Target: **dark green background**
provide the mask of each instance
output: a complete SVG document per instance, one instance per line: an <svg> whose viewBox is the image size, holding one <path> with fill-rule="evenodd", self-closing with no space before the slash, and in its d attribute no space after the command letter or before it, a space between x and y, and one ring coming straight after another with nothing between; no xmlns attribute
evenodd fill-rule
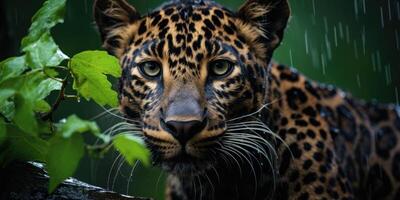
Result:
<svg viewBox="0 0 400 200"><path fill-rule="evenodd" d="M382 102L388 102L399 103L400 77L400 0L291 0L292 16L282 46L276 51L275 60L293 66L311 78L322 82L334 84L352 93L356 97L370 100L375 99ZM113 166L117 153L111 153L103 160L92 160L85 158L75 176L84 181L124 193L140 196L149 196L162 200L165 174L154 168L146 169L138 165L131 176L131 168L125 164L118 170L121 163L118 159ZM91 49L100 49L100 41L92 20L92 0L68 0L65 23L57 26L53 31L55 39L65 53L71 56L81 51ZM0 58L17 54L19 46L19 41L26 33L30 22L30 18L44 1L38 0L5 0L0 3L8 27L0 26L2 32L8 33L8 39L0 44L1 51ZM64 102L56 114L61 117L72 113L76 113L83 118L90 119L105 110L92 103L82 101L79 105L74 102ZM134 6L143 13L150 11L163 1L157 0L136 0ZM121 120L108 114L99 118L98 122L104 129ZM220 0L219 2L232 9L236 9L242 2L238 0ZM130 181L130 187L126 184Z"/></svg>

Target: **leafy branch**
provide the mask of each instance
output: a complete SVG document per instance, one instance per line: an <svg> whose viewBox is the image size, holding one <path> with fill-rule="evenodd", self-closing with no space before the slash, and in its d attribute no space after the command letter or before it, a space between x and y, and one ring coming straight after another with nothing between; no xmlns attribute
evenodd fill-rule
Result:
<svg viewBox="0 0 400 200"><path fill-rule="evenodd" d="M121 134L113 137L103 134L95 122L84 120L73 114L57 122L53 122L53 114L60 106L62 102L68 98L92 100L99 105L115 107L118 105L117 94L112 88L112 84L107 80L107 75L119 78L122 72L117 59L103 51L85 51L70 57L64 54L51 36L51 29L56 25L63 22L66 0L46 0L42 8L32 17L32 23L27 36L23 38L21 45L22 55L10 58L0 62L0 150L0 165L4 166L13 160L28 161L37 161L45 163L50 177L49 192L54 191L59 183L68 177L73 175L86 151L91 156L102 155L113 147L123 155L128 163L133 164L136 158L146 165L149 164L149 152L140 139L131 135ZM100 139L102 143L98 145L86 144L83 139L83 133L88 133ZM51 106L46 99L53 91L58 91L58 96ZM76 94L66 94L66 90L71 87ZM61 78L59 72L66 73L65 77ZM68 63L64 67L62 63ZM72 85L69 83L72 78Z"/></svg>
<svg viewBox="0 0 400 200"><path fill-rule="evenodd" d="M50 111L49 111L44 115L40 118L45 121L50 119L51 121L53 114L63 100L65 100L65 90L68 84L67 82L68 76L68 74L64 79L60 80L56 79L62 83L60 90L59 95L58 95L56 100L51 107ZM45 69L44 72L45 74Z"/></svg>

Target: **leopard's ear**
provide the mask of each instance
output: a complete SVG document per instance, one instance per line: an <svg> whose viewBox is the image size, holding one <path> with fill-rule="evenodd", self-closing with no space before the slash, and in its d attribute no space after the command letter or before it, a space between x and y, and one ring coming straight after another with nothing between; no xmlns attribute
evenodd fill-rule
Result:
<svg viewBox="0 0 400 200"><path fill-rule="evenodd" d="M130 24L132 24L140 18L140 14L129 3L124 0L95 0L94 5L94 17L103 43L103 47L109 51L109 53L116 55L118 51L122 46L121 42L123 42L125 28Z"/></svg>
<svg viewBox="0 0 400 200"><path fill-rule="evenodd" d="M279 46L284 34L284 30L287 24L290 14L290 9L289 5L288 0L247 0L240 8L238 12L238 16L245 22L249 24L260 31L257 32L261 33L260 39L265 43L268 50L272 50Z"/></svg>

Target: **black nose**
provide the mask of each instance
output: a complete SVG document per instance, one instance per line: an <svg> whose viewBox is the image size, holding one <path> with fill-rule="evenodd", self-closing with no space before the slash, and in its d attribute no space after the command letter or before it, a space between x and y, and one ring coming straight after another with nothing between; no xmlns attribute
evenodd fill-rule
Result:
<svg viewBox="0 0 400 200"><path fill-rule="evenodd" d="M168 132L176 139L182 144L184 144L193 137L204 129L207 123L207 121L206 120L200 121L196 120L190 121L171 121L165 122L161 119L161 123L164 129Z"/></svg>

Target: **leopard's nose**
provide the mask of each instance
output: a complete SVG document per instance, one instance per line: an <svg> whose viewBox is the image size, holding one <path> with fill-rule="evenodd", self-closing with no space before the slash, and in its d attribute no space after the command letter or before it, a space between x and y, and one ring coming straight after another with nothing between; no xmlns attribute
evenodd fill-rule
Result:
<svg viewBox="0 0 400 200"><path fill-rule="evenodd" d="M207 123L206 119L205 119L201 121L196 120L188 121L169 121L165 122L161 121L163 128L168 132L177 140L183 145L185 144L192 138L197 134L199 133L206 127Z"/></svg>

